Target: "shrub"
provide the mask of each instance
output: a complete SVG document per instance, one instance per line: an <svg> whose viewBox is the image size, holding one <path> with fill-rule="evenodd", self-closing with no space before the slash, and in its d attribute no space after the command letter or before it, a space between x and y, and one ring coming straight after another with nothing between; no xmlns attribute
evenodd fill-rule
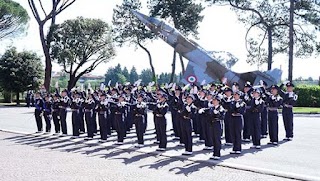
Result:
<svg viewBox="0 0 320 181"><path fill-rule="evenodd" d="M320 107L320 86L312 85L300 85L296 87L295 86L295 91L298 95L298 99L297 104L298 107Z"/></svg>

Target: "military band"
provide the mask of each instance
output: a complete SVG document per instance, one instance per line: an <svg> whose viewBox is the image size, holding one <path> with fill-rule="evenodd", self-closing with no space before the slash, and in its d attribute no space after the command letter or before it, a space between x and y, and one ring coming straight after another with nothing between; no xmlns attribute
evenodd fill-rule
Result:
<svg viewBox="0 0 320 181"><path fill-rule="evenodd" d="M224 85L217 85L213 83L206 85L189 84L182 87L176 84L156 85L152 83L140 86L140 81L133 84L120 85L117 83L113 88L109 85L94 91L90 89L86 91L77 89L69 91L68 90L58 91L52 95L43 95L39 92L35 94L34 102L35 108L35 117L38 133L43 132L42 116L46 124L45 133L51 133L51 120L53 122L55 134L67 135L67 115L70 109L72 129L72 138L77 138L86 131L87 135L86 140L92 140L99 130L101 143L106 142L113 132L117 132L117 145L123 145L127 135L135 128L137 141L136 148L144 147L144 135L147 129L148 111L152 112L156 139L157 151L165 151L167 147L167 115L170 110L174 140L180 140L178 145L185 148L183 155L193 155L193 137L195 137L205 150L213 151L212 159L218 160L221 156L220 152L222 147L221 143L224 138L224 146L233 146L231 154L241 154L243 142L252 142L252 148L261 150L261 139L269 137L271 145L277 145L279 141L278 112L281 107L286 135L284 140L289 141L293 139L293 114L292 109L296 102L298 97L294 92L294 86L290 81L279 86L275 85L268 86L264 81L254 86L249 82L244 85L234 84L230 86Z"/></svg>

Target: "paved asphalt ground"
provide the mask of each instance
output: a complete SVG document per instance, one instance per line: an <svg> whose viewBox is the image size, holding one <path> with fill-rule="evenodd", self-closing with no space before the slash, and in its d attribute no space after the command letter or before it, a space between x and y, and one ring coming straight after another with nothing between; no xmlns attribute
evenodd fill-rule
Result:
<svg viewBox="0 0 320 181"><path fill-rule="evenodd" d="M232 148L223 146L221 161L217 162L209 160L211 153L207 151L202 151L203 145L198 143L194 144L194 155L188 157L180 155L185 149L177 146L178 142L172 140L172 136L168 137L168 149L165 153L156 152L157 145L153 144L155 138L152 121L149 120L149 129L146 134L146 147L138 149L133 147L136 141L134 130L128 135L124 145L120 146L114 145L116 138L115 133L109 138L107 143L99 144L97 139L90 141L83 141L84 135L77 139L71 140L70 136L60 137L49 135L23 134L0 132L0 147L1 151L0 160L0 180L109 180L162 180L166 179L175 180L263 180L285 180L291 178L306 180L320 180L320 158L319 154L320 146L319 132L320 128L320 117L306 116L299 115L295 117L295 137L293 142L282 142L277 147L266 145L268 138L262 141L262 150L255 150L248 148L252 145L248 144L243 146L243 154L239 156L228 155ZM31 133L35 132L36 127L33 115L33 109L23 108L0 107L0 129L18 132ZM282 121L280 116L280 138L284 137ZM71 123L69 118L68 130L71 134ZM172 126L168 120L168 129ZM168 136L172 133L168 130ZM198 138L194 138L195 143Z"/></svg>

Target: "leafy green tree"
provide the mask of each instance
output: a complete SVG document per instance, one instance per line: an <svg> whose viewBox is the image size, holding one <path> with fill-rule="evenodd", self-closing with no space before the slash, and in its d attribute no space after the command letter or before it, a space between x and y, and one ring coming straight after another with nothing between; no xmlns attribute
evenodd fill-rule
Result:
<svg viewBox="0 0 320 181"><path fill-rule="evenodd" d="M145 45L146 42L155 38L154 34L146 28L144 24L139 21L131 12L133 10L139 10L142 8L140 0L123 0L123 3L121 5L117 5L115 9L114 8L113 19L114 30L115 36L115 40L120 47L126 44L132 45L136 48L140 48L147 53L151 70L152 70L153 78L156 82L156 75L155 70L153 64L152 57L150 52Z"/></svg>
<svg viewBox="0 0 320 181"><path fill-rule="evenodd" d="M150 12L151 16L160 16L160 18L168 19L173 23L174 27L178 30L183 34L187 36L192 35L196 37L198 34L199 23L204 19L201 13L204 9L203 5L196 3L192 0L174 0L176 1L168 0L149 0L149 4ZM174 77L175 72L176 56L176 52L174 51L172 66L172 72L170 82L172 82ZM185 68L182 55L179 55L183 73L185 72Z"/></svg>
<svg viewBox="0 0 320 181"><path fill-rule="evenodd" d="M32 13L39 26L39 35L42 46L43 51L45 58L45 72L44 85L47 91L49 91L52 71L52 61L50 53L50 46L52 41L54 30L53 28L56 24L56 17L75 2L77 0L51 0L49 4L48 2L48 7L44 6L43 3L45 1L37 0L39 1L33 0L28 0L28 3ZM49 27L49 30L47 34L44 33L47 31L46 27Z"/></svg>
<svg viewBox="0 0 320 181"><path fill-rule="evenodd" d="M222 5L229 5L236 13L240 22L244 23L248 27L247 32L245 37L248 54L247 62L260 65L264 63L268 63L268 71L272 68L273 59L274 55L287 53L290 49L291 44L297 51L290 53L296 57L304 58L312 55L318 43L316 41L317 37L314 28L310 28L311 22L316 22L319 18L319 5L314 1L297 1L293 7L294 11L293 14L298 14L302 16L294 16L294 24L292 28L292 33L294 38L290 41L288 37L290 24L290 14L289 10L290 0L267 1L263 0L249 1L251 0L205 0Z"/></svg>
<svg viewBox="0 0 320 181"><path fill-rule="evenodd" d="M140 79L141 79L143 84L148 84L148 83L153 81L153 75L151 69L146 69L142 70L142 71L140 75Z"/></svg>
<svg viewBox="0 0 320 181"><path fill-rule="evenodd" d="M0 39L20 33L25 30L25 28L29 20L29 17L27 11L18 3L11 0L0 0Z"/></svg>
<svg viewBox="0 0 320 181"><path fill-rule="evenodd" d="M132 83L132 84L139 79L139 76L135 67L133 66L131 70L130 71L130 83Z"/></svg>
<svg viewBox="0 0 320 181"><path fill-rule="evenodd" d="M86 74L91 72L99 65L108 61L115 56L115 51L113 45L111 33L111 29L108 24L101 20L97 19L90 19L79 17L73 20L68 20L61 24L56 26L52 37L53 41L51 44L51 53L52 59L62 66L63 70L69 75L68 90L71 90L76 84L80 77Z"/></svg>
<svg viewBox="0 0 320 181"><path fill-rule="evenodd" d="M14 48L10 48L12 49L7 50L0 59L0 85L5 91L12 92L16 93L17 99L17 104L20 104L19 99L19 93L26 91L26 90L35 89L39 86L40 82L39 81L42 77L43 67L40 60L39 56L35 53L27 51L19 52Z"/></svg>
<svg viewBox="0 0 320 181"><path fill-rule="evenodd" d="M122 71L122 74L126 79L127 80L129 81L130 79L129 71L128 71L127 67L124 67Z"/></svg>

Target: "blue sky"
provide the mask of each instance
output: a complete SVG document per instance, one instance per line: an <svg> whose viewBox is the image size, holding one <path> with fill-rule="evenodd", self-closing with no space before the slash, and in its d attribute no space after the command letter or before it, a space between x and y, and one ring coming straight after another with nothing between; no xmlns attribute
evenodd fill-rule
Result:
<svg viewBox="0 0 320 181"><path fill-rule="evenodd" d="M227 7L208 7L203 11L204 19L200 26L199 33L199 40L195 41L208 51L229 51L241 60L232 69L237 72L244 72L258 69L257 65L250 66L246 62L246 53L244 37L246 32L246 27L237 20L236 14ZM72 19L81 16L91 18L99 18L111 24L113 9L117 4L121 4L122 0L77 0L74 4L56 18L58 24L68 19ZM147 55L144 51L131 47L125 46L121 48L117 48L117 56L110 62L106 64L101 64L92 74L101 75L105 73L109 66L113 66L119 63L128 67L130 69L133 65L140 71L145 68L149 68L148 59ZM1 46L1 52L3 52L6 46L15 46L20 50L32 50L42 55L41 45L38 35L38 28L28 5L27 0L15 0L28 10L31 18L28 30L27 35L22 37L4 41ZM157 73L171 71L171 65L173 49L160 39L152 42L148 42L146 46L151 52ZM294 78L302 76L306 78L310 76L317 79L320 75L318 68L320 67L320 62L317 58L313 57L308 59L294 59ZM287 78L287 55L275 56L273 68L283 68L283 79ZM54 71L58 71L61 69L57 64L53 66ZM44 6L50 7L50 1L44 1ZM142 13L148 14L148 9L141 9ZM259 70L264 70L267 65L263 65ZM180 64L177 64L178 71L181 71ZM143 4L148 0L142 0Z"/></svg>

